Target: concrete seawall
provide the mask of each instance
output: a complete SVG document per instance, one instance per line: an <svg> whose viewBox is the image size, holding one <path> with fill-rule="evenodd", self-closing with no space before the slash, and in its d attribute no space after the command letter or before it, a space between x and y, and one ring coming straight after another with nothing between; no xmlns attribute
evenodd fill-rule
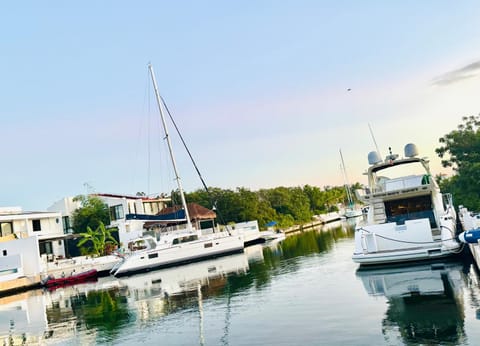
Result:
<svg viewBox="0 0 480 346"><path fill-rule="evenodd" d="M0 296L3 296L20 292L26 291L32 289L41 287L41 279L40 275L30 277L23 277L16 279L3 282L0 282Z"/></svg>

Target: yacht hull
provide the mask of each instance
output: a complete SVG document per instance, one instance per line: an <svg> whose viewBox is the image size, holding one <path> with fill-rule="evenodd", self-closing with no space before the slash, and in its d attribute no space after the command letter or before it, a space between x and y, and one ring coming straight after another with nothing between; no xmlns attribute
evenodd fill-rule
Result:
<svg viewBox="0 0 480 346"><path fill-rule="evenodd" d="M458 254L460 246L458 248L446 250L439 247L426 248L406 250L396 251L391 251L384 253L355 254L351 257L353 261L362 265L375 265L392 264L408 262L433 260L451 256Z"/></svg>

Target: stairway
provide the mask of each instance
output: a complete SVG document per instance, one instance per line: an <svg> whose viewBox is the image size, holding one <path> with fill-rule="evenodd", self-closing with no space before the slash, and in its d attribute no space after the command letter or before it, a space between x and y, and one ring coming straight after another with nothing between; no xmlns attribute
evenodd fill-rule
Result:
<svg viewBox="0 0 480 346"><path fill-rule="evenodd" d="M385 206L383 200L379 199L374 199L373 201L372 199L373 213L373 218L375 223L384 223L386 220Z"/></svg>

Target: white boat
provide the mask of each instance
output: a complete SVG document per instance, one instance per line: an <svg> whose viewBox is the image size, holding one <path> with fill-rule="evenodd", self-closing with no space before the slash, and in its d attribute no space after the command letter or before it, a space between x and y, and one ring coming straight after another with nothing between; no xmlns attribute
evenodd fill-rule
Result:
<svg viewBox="0 0 480 346"><path fill-rule="evenodd" d="M113 267L110 273L117 277L142 272L185 264L235 253L240 253L244 251L243 238L239 236L232 236L225 232L212 234L207 236L203 235L200 238L196 232L185 233L178 233L174 236L169 237L169 240L162 240L158 243L152 236L146 236L132 241L131 252L127 253L123 259Z"/></svg>
<svg viewBox="0 0 480 346"><path fill-rule="evenodd" d="M116 276L127 275L150 270L203 260L208 258L217 257L238 252L242 252L244 248L244 240L241 235L224 232L215 233L204 235L200 229L193 229L191 222L183 189L177 167L172 147L164 114L164 109L165 105L159 94L157 85L152 65L148 65L161 118L164 132L182 204L186 226L184 231L173 233L170 238L160 239L161 243L157 243L155 239L150 236L138 241L130 253L126 254L120 262L113 267L110 273Z"/></svg>
<svg viewBox="0 0 480 346"><path fill-rule="evenodd" d="M450 194L442 194L438 186L431 175L427 158L417 158L418 152L415 144L406 144L405 149L405 158L398 159L398 155L390 153L383 162L377 152L371 152L368 156L370 166L367 171L368 179L368 187L361 191L357 191L358 198L365 204L369 205L367 214L357 223L355 233L355 249L352 257L353 261L362 265L371 265L411 261L434 259L452 255L461 251L462 245L456 240L456 214Z"/></svg>
<svg viewBox="0 0 480 346"><path fill-rule="evenodd" d="M229 228L229 232L233 235L237 235L242 237L244 241L244 245L245 247L261 243L265 241L261 236L261 233L258 226L258 221L254 220L254 221L241 222L233 224L228 226Z"/></svg>

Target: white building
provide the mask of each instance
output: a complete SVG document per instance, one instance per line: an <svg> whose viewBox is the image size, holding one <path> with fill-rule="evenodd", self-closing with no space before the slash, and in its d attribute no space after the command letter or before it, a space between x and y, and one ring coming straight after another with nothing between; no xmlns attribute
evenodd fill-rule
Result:
<svg viewBox="0 0 480 346"><path fill-rule="evenodd" d="M0 281L6 281L25 276L32 276L39 275L42 270L42 263L48 260L52 261L57 258L61 258L65 256L64 243L64 236L61 220L61 214L56 212L28 212L24 211L19 207L2 207L0 210Z"/></svg>
<svg viewBox="0 0 480 346"><path fill-rule="evenodd" d="M2 207L0 210L0 237L4 237L13 234L18 238L25 238L35 236L38 238L39 248L39 254L46 256L65 256L63 240L65 236L63 231L61 219L61 214L57 212L46 212L24 211L19 207Z"/></svg>
<svg viewBox="0 0 480 346"><path fill-rule="evenodd" d="M91 195L98 197L108 206L110 214L110 225L105 225L119 228L118 229L120 244L126 244L130 241L143 235L143 226L145 221L130 219L126 216L130 214L153 215L159 214L157 213L166 207L166 203L170 201L170 197L163 197L153 198L145 196L132 196L115 194L97 193ZM65 231L71 233L71 226L72 222L71 217L74 210L82 206L79 201L73 201L74 197L65 197L48 208L49 211L53 211L60 212L62 216L63 227Z"/></svg>

